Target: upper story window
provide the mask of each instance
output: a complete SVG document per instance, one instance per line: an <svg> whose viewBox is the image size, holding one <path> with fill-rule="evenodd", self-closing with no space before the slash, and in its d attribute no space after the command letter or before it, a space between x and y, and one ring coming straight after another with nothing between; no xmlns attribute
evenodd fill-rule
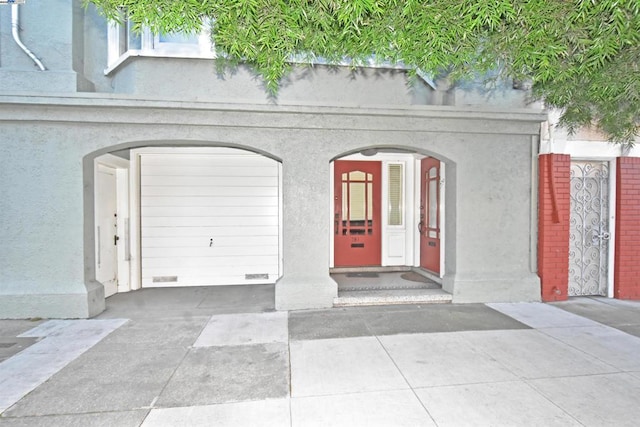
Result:
<svg viewBox="0 0 640 427"><path fill-rule="evenodd" d="M130 57L137 56L191 58L215 58L216 56L211 38L211 27L213 20L203 22L202 31L198 34L173 33L165 34L153 34L148 27L139 32L133 31L131 22L123 18L124 23L110 22L108 28L108 65L104 72L109 74ZM365 67L405 70L409 68L401 63L391 63L384 61L380 62L372 55L366 63L361 65ZM314 64L329 64L326 60L320 57L314 57L310 58L306 55L292 55L289 59L291 63ZM436 87L431 77L417 69L417 75L435 91ZM350 66L354 65L350 59L345 58L345 60L333 65Z"/></svg>
<svg viewBox="0 0 640 427"><path fill-rule="evenodd" d="M162 34L154 34L146 27L140 32L132 31L132 23L126 19L122 25L116 22L110 22L108 29L108 66L104 74L110 73L128 58L134 56L178 57L185 58L215 58L210 35L210 23L206 22L201 33L197 34L176 33Z"/></svg>

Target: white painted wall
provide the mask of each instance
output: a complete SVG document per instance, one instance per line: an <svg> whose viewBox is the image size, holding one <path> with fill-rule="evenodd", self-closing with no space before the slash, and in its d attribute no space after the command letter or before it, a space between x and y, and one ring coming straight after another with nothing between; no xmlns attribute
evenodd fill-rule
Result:
<svg viewBox="0 0 640 427"><path fill-rule="evenodd" d="M226 148L184 149L147 150L140 154L141 271L142 287L216 285L274 283L279 276L279 166L277 161L250 152ZM266 277L247 278L246 275L266 275Z"/></svg>

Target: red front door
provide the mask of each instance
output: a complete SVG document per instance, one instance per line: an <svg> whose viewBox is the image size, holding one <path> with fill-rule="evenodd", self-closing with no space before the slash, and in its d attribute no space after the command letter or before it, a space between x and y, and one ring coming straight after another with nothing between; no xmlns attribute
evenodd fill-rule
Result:
<svg viewBox="0 0 640 427"><path fill-rule="evenodd" d="M381 226L380 222L381 210L381 161L334 161L334 263L336 267L359 266L379 266L381 262Z"/></svg>
<svg viewBox="0 0 640 427"><path fill-rule="evenodd" d="M440 237L441 233L440 226L440 161L434 158L428 157L421 160L421 173L420 220L418 227L420 234L420 266L425 269L437 274L440 274Z"/></svg>

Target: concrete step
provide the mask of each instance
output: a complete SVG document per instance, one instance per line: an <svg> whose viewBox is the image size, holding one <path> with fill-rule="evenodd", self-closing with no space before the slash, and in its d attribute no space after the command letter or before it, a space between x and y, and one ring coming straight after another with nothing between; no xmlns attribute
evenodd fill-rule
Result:
<svg viewBox="0 0 640 427"><path fill-rule="evenodd" d="M338 297L334 298L334 307L377 305L417 304L450 303L452 300L452 295L440 289L371 289L369 290L348 290L338 292Z"/></svg>

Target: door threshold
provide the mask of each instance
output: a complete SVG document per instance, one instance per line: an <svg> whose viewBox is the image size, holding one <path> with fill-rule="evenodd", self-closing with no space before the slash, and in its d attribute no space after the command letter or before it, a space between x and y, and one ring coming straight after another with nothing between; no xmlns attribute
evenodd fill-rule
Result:
<svg viewBox="0 0 640 427"><path fill-rule="evenodd" d="M403 272L412 271L413 267L407 266L358 266L354 267L339 267L329 268L329 274L352 273L368 272L377 273L382 273Z"/></svg>

